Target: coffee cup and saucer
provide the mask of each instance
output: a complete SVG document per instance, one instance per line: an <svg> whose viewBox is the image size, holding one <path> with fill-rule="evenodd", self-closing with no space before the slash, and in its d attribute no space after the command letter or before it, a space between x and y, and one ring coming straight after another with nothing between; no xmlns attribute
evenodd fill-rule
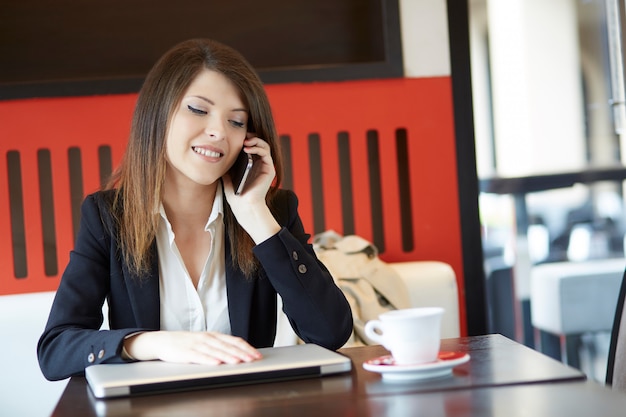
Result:
<svg viewBox="0 0 626 417"><path fill-rule="evenodd" d="M363 363L364 370L381 373L383 380L394 381L423 380L451 375L454 367L469 361L470 355L464 352L440 352L441 334L441 320L445 309L438 307L420 307L416 308L394 310L381 314L378 320L371 320L366 323L364 330L367 337L377 343L382 345L392 354L371 359Z"/></svg>

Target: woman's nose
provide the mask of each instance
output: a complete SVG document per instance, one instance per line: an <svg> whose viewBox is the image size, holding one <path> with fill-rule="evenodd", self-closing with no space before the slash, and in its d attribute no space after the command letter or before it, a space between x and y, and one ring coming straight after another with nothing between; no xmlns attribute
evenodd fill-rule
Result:
<svg viewBox="0 0 626 417"><path fill-rule="evenodd" d="M224 124L220 121L212 118L208 123L205 129L205 133L211 138L217 140L222 140L225 136L225 129Z"/></svg>

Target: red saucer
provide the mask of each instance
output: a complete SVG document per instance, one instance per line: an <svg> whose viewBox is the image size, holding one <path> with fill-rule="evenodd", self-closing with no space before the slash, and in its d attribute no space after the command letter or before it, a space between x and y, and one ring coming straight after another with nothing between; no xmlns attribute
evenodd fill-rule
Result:
<svg viewBox="0 0 626 417"><path fill-rule="evenodd" d="M470 360L470 355L463 352L454 352L444 351L439 353L437 360L428 363L397 365L391 355L382 356L368 360L363 363L363 368L369 371L380 373L383 379L389 381L400 381L423 380L447 376L451 376L453 368Z"/></svg>
<svg viewBox="0 0 626 417"><path fill-rule="evenodd" d="M449 361L453 360L460 359L466 356L466 352L444 351L440 351L437 360L432 362L424 363L418 365L425 365L432 364L444 361ZM383 356L371 359L365 362L370 365L380 365L403 366L396 364L394 358L390 355Z"/></svg>

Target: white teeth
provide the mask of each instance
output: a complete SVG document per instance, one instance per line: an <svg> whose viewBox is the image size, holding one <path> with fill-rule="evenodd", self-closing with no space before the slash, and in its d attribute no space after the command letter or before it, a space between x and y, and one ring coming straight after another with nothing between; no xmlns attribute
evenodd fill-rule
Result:
<svg viewBox="0 0 626 417"><path fill-rule="evenodd" d="M220 153L201 148L196 147L192 147L192 150L195 152L204 156L211 157L220 157L223 155Z"/></svg>

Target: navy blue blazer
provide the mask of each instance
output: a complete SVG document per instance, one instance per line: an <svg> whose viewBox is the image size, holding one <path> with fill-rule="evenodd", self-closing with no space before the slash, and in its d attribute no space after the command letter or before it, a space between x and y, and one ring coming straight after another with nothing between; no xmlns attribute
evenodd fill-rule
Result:
<svg viewBox="0 0 626 417"><path fill-rule="evenodd" d="M115 229L106 199L111 199L112 191L90 194L82 204L80 228L75 245L57 291L46 326L37 346L40 367L46 379L55 380L83 374L86 367L94 364L124 362L121 356L123 341L128 334L140 331L158 330L160 325L159 275L156 243L152 245L153 262L149 272L142 277L131 273L119 254L118 243L112 235ZM280 294L283 300L283 308L294 330L303 341L334 349L341 347L350 336L352 329L352 316L349 304L326 268L316 257L297 211L298 202L294 192L280 190L274 216L282 227L281 231L253 249L262 266L257 277L248 278L232 266L228 236L225 243L227 297L232 335L241 337L257 348L272 346L276 335L276 293ZM109 330L99 331L103 322L102 307L106 299L109 306Z"/></svg>

